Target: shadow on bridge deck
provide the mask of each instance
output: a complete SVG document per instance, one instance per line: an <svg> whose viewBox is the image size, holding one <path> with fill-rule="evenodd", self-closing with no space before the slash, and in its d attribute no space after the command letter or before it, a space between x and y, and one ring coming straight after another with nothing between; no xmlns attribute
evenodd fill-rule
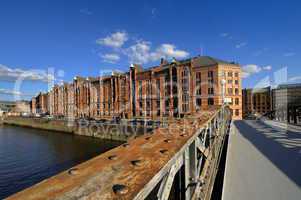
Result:
<svg viewBox="0 0 301 200"><path fill-rule="evenodd" d="M234 122L234 123L241 135L249 141L268 159L279 169L292 181L301 188L301 133L270 126L261 121L256 121L248 120L246 121L238 121Z"/></svg>

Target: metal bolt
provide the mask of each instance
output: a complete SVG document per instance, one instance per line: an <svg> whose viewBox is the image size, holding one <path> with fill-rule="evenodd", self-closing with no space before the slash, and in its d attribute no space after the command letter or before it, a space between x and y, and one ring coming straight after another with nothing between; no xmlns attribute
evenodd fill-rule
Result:
<svg viewBox="0 0 301 200"><path fill-rule="evenodd" d="M124 185L118 184L114 184L112 188L114 193L117 194L122 195L127 193L128 192L128 188Z"/></svg>
<svg viewBox="0 0 301 200"><path fill-rule="evenodd" d="M121 146L125 147L128 147L129 145L130 144L126 143Z"/></svg>
<svg viewBox="0 0 301 200"><path fill-rule="evenodd" d="M77 168L73 168L69 170L68 169L68 174L71 175L75 175L79 174L79 172Z"/></svg>
<svg viewBox="0 0 301 200"><path fill-rule="evenodd" d="M110 160L116 160L117 158L117 156L116 155L112 155L107 158Z"/></svg>
<svg viewBox="0 0 301 200"><path fill-rule="evenodd" d="M137 166L141 166L142 162L142 160L132 160L131 163L132 165Z"/></svg>
<svg viewBox="0 0 301 200"><path fill-rule="evenodd" d="M169 151L165 149L163 149L159 151L161 152L159 153L165 154Z"/></svg>

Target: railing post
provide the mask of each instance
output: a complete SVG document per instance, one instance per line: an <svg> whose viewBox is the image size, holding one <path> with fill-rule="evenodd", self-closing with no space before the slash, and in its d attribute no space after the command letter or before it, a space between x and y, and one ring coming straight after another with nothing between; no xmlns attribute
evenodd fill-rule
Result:
<svg viewBox="0 0 301 200"><path fill-rule="evenodd" d="M185 150L184 159L185 157L185 190L186 188L185 196L186 198L184 199L190 199L192 195L195 188L194 182L195 183L196 183L197 175L197 158L196 143L194 140L189 147Z"/></svg>
<svg viewBox="0 0 301 200"><path fill-rule="evenodd" d="M190 168L189 153L189 149L188 147L185 151L184 155L185 167L184 165L185 169L185 198L186 200L190 199L191 195L189 187L190 179L189 181L190 177Z"/></svg>

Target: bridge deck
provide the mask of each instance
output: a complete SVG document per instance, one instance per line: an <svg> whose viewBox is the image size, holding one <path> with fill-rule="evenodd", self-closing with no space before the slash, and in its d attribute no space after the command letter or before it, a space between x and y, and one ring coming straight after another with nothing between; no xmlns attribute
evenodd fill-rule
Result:
<svg viewBox="0 0 301 200"><path fill-rule="evenodd" d="M234 122L234 127L233 132L230 136L227 157L224 183L223 194L223 200L233 200L250 199L255 200L259 199L272 200L284 199L297 200L301 199L301 130L291 129L287 130L275 123L271 122L254 121L249 120L245 121L238 121Z"/></svg>

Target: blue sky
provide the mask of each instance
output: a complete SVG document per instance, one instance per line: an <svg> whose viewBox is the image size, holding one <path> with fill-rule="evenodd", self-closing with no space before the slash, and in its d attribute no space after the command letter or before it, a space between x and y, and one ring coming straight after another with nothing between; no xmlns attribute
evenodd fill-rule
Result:
<svg viewBox="0 0 301 200"><path fill-rule="evenodd" d="M53 70L56 81L62 80L71 81L75 75L90 76L97 76L102 71L113 69L127 71L130 62L140 62L146 67L158 64L160 57L175 57L179 59L200 54L207 55L230 61L235 61L241 64L247 77L243 79L243 87L253 87L264 78L268 76L273 77L273 73L286 67L289 81L301 82L300 56L301 52L301 19L301 1L216 1L212 0L176 1L169 0L161 1L140 0L130 1L98 1L42 1L17 1L0 1L0 100L11 100L15 97L10 94L22 94L21 98L28 98L39 91L45 91L49 86L47 79L52 80L52 75L47 74L48 70ZM14 82L20 78L25 79L20 86Z"/></svg>

